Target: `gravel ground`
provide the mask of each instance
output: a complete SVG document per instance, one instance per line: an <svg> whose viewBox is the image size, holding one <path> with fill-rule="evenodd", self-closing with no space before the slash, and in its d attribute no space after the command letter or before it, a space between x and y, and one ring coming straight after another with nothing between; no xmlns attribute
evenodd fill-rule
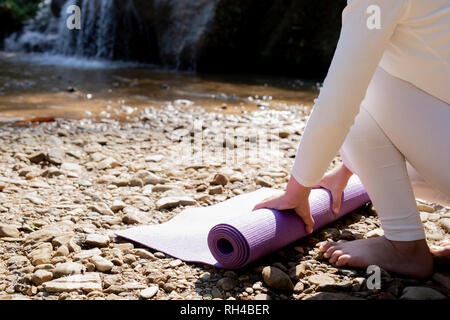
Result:
<svg viewBox="0 0 450 320"><path fill-rule="evenodd" d="M450 297L449 259L435 258L435 274L429 280L407 279L382 271L382 289L367 289L366 282L368 276L365 271L333 266L323 259L318 248L321 242L328 240L342 241L383 235L373 206L362 208L322 230L240 270L228 271L204 265L186 263L157 252L150 251L114 237L114 231L141 224L164 223L188 206L207 206L262 187L285 188L298 144L309 113L308 108L285 108L281 110L264 110L236 115L209 113L196 108L170 106L164 109L148 108L132 115L127 123L108 120L62 120L30 126L2 125L0 132L0 300L17 299L57 300L72 299L234 299L238 300L363 299L445 299ZM435 204L418 202L428 241L432 245L449 238L450 210ZM196 140L198 133L203 133L204 159L190 159L185 147ZM205 152L213 146L247 157L222 163L216 153ZM266 134L269 141L279 147L280 153L262 145L255 154L259 134ZM341 161L336 157L330 169Z"/></svg>

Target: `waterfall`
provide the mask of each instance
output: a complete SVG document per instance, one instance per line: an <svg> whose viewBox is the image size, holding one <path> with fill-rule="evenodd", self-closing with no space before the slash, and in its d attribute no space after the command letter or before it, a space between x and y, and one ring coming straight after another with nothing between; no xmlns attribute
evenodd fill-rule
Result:
<svg viewBox="0 0 450 320"><path fill-rule="evenodd" d="M157 63L177 69L195 69L197 57L197 50L210 23L213 19L217 0L197 0L193 1L179 0L67 0L61 8L61 13L58 18L53 15L51 9L51 0L46 0L41 3L39 11L35 18L27 24L20 33L14 34L5 40L5 50L10 51L35 52L66 56L110 60L136 61L153 63ZM78 5L81 9L81 30L68 30L66 23L69 16L67 10L70 5Z"/></svg>

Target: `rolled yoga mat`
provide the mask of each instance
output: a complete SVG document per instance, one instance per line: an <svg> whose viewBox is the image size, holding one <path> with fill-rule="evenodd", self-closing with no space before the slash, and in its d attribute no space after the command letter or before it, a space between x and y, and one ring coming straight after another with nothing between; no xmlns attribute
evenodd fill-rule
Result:
<svg viewBox="0 0 450 320"><path fill-rule="evenodd" d="M207 264L226 269L238 269L287 245L307 235L303 221L292 211L281 211L269 209L251 210L256 204L269 197L284 193L280 190L267 188L263 188L253 192L237 196L218 204L207 207L187 208L169 221L165 223L157 225L140 226L116 232L116 235L185 261ZM352 176L344 192L340 212L336 216L332 211L332 202L331 193L324 189L313 189L309 197L311 212L315 222L314 231L332 222L369 202L369 197L357 176Z"/></svg>

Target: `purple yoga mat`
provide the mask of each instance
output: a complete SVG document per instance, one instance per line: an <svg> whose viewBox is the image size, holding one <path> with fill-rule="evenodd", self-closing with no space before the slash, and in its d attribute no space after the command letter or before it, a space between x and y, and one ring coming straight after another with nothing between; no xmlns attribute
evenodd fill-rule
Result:
<svg viewBox="0 0 450 320"><path fill-rule="evenodd" d="M290 211L280 211L269 209L263 209L252 212L252 208L258 203L268 197L283 193L283 191L269 188L263 188L256 191L241 195L209 207L188 208L166 223L156 225L140 226L116 232L117 236L130 240L188 262L202 263L228 269L238 269L295 241L307 235L302 220L294 213ZM353 176L343 194L343 199L340 212L336 216L331 210L331 195L329 191L324 189L312 189L309 199L312 215L315 221L315 231L369 202L369 197L358 178Z"/></svg>

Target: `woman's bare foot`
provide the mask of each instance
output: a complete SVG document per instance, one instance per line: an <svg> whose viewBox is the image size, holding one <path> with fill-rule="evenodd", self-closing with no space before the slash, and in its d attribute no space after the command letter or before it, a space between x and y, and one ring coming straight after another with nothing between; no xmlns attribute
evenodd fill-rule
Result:
<svg viewBox="0 0 450 320"><path fill-rule="evenodd" d="M445 256L450 257L450 239L448 239L443 241L438 245L440 246L432 246L430 247L430 251L433 255L438 256Z"/></svg>
<svg viewBox="0 0 450 320"><path fill-rule="evenodd" d="M321 247L321 251L325 252L324 257L330 260L328 261L339 266L346 265L357 268L365 268L371 265L376 265L388 271L406 276L418 278L426 278L432 275L433 269L433 261L429 249L425 240L420 240L408 242L390 241L383 236L375 238L364 239L340 243L328 242Z"/></svg>
<svg viewBox="0 0 450 320"><path fill-rule="evenodd" d="M342 198L342 194L347 185L348 181L353 174L344 164L342 164L336 168L328 174L324 176L321 180L315 187L322 187L327 189L331 192L333 200L333 210L335 214L339 213Z"/></svg>

